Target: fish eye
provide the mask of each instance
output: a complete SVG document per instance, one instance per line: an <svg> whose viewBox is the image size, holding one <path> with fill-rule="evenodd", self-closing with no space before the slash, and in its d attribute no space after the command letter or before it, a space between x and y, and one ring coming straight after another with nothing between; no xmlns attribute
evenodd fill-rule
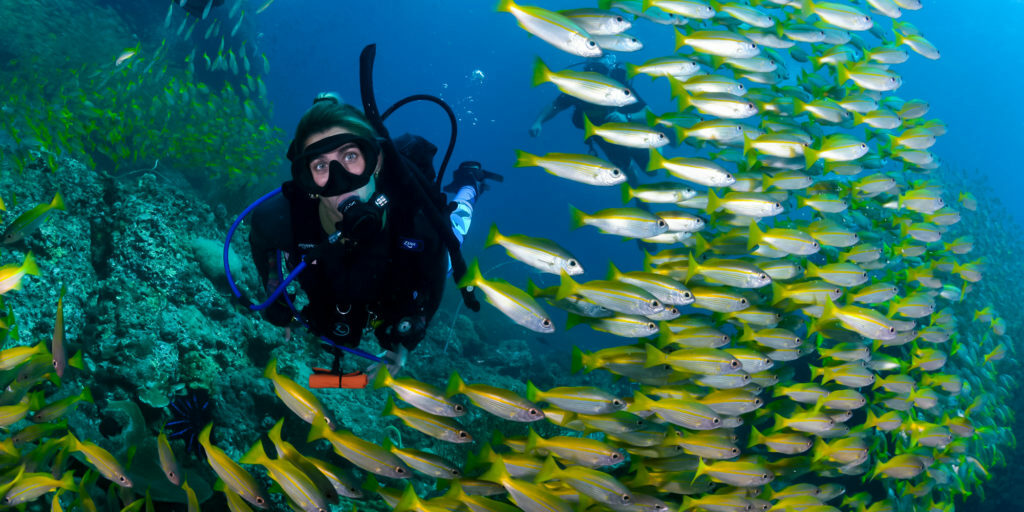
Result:
<svg viewBox="0 0 1024 512"><path fill-rule="evenodd" d="M624 502L630 502L631 500L631 496L628 494L624 494L620 496L620 499Z"/></svg>
<svg viewBox="0 0 1024 512"><path fill-rule="evenodd" d="M621 458L621 454L617 452L612 452L610 456L611 459L613 460L617 460Z"/></svg>
<svg viewBox="0 0 1024 512"><path fill-rule="evenodd" d="M741 303L739 304L748 304L747 299L743 298L741 298L739 302Z"/></svg>
<svg viewBox="0 0 1024 512"><path fill-rule="evenodd" d="M174 471L169 471L167 474L169 478L176 478L176 475Z"/></svg>
<svg viewBox="0 0 1024 512"><path fill-rule="evenodd" d="M733 447L732 449L731 447L730 453L734 454L734 455L739 453L739 449L735 447Z"/></svg>
<svg viewBox="0 0 1024 512"><path fill-rule="evenodd" d="M464 431L459 431L458 434L457 434L460 439L465 439L469 437L469 436L468 432Z"/></svg>
<svg viewBox="0 0 1024 512"><path fill-rule="evenodd" d="M548 319L544 319L542 322L542 326L547 327L551 326L551 321Z"/></svg>
<svg viewBox="0 0 1024 512"><path fill-rule="evenodd" d="M743 382L747 382L750 380L750 376L748 375L743 375L741 378L741 379Z"/></svg>
<svg viewBox="0 0 1024 512"><path fill-rule="evenodd" d="M616 176L620 175L620 170L616 168L617 169L613 169L612 172L613 176Z"/></svg>
<svg viewBox="0 0 1024 512"><path fill-rule="evenodd" d="M769 477L770 476L766 473L764 474L762 474L762 479L768 479Z"/></svg>
<svg viewBox="0 0 1024 512"><path fill-rule="evenodd" d="M634 43L638 42L639 41L635 38L631 38L630 41Z"/></svg>
<svg viewBox="0 0 1024 512"><path fill-rule="evenodd" d="M656 300L652 300L650 303L651 307L654 308L661 306L660 302Z"/></svg>
<svg viewBox="0 0 1024 512"><path fill-rule="evenodd" d="M259 496L255 497L257 505L263 505L265 504L265 500L263 497Z"/></svg>
<svg viewBox="0 0 1024 512"><path fill-rule="evenodd" d="M721 422L720 418L716 417L712 418L712 423L716 425L720 423Z"/></svg>
<svg viewBox="0 0 1024 512"><path fill-rule="evenodd" d="M653 322L649 322L647 325L648 329L653 330L657 328L657 327Z"/></svg>
<svg viewBox="0 0 1024 512"><path fill-rule="evenodd" d="M890 333L895 333L895 329L894 327L890 327L889 330Z"/></svg>
<svg viewBox="0 0 1024 512"><path fill-rule="evenodd" d="M615 406L621 406L624 404L621 399L615 398L610 402Z"/></svg>
<svg viewBox="0 0 1024 512"><path fill-rule="evenodd" d="M405 474L405 470L403 467L397 466L394 469L395 473L400 474Z"/></svg>
<svg viewBox="0 0 1024 512"><path fill-rule="evenodd" d="M774 203L774 205L776 208L781 208L781 204L778 202Z"/></svg>
<svg viewBox="0 0 1024 512"><path fill-rule="evenodd" d="M693 295L689 292L685 292L684 294L683 292L683 297L686 298L691 298L692 296Z"/></svg>
<svg viewBox="0 0 1024 512"><path fill-rule="evenodd" d="M118 477L119 482L123 483L127 482L127 478L124 476L122 475Z"/></svg>
<svg viewBox="0 0 1024 512"><path fill-rule="evenodd" d="M663 220L659 220L657 224L659 228L667 225L665 221Z"/></svg>
<svg viewBox="0 0 1024 512"><path fill-rule="evenodd" d="M458 469L454 468L453 467L450 471L451 474L457 477L461 475L460 471Z"/></svg>
<svg viewBox="0 0 1024 512"><path fill-rule="evenodd" d="M462 412L466 409L460 404L457 404L452 408L457 412Z"/></svg>
<svg viewBox="0 0 1024 512"><path fill-rule="evenodd" d="M664 134L660 133L658 135L659 140L660 139L664 139L667 137Z"/></svg>
<svg viewBox="0 0 1024 512"><path fill-rule="evenodd" d="M629 89L625 89L624 88L623 93L625 96L629 96L631 95L631 91Z"/></svg>
<svg viewBox="0 0 1024 512"><path fill-rule="evenodd" d="M740 365L739 361L733 359L729 364L731 368L738 368Z"/></svg>
<svg viewBox="0 0 1024 512"><path fill-rule="evenodd" d="M588 46L592 47L596 46L596 42L592 40L588 40L587 43Z"/></svg>
<svg viewBox="0 0 1024 512"><path fill-rule="evenodd" d="M624 21L624 19L620 16L616 16L615 21L620 23Z"/></svg>
<svg viewBox="0 0 1024 512"><path fill-rule="evenodd" d="M568 262L568 266L573 267L577 266L578 262L577 264L576 260L569 260Z"/></svg>
<svg viewBox="0 0 1024 512"><path fill-rule="evenodd" d="M532 408L528 410L528 414L532 416L536 416L541 414L540 413L537 409L533 408Z"/></svg>
<svg viewBox="0 0 1024 512"><path fill-rule="evenodd" d="M759 274L759 278L762 280L768 279L768 275L764 273L760 273L762 274Z"/></svg>

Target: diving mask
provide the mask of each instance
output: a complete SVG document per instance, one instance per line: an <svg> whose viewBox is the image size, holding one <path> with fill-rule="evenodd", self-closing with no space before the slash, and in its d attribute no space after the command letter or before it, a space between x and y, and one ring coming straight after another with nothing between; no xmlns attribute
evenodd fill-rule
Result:
<svg viewBox="0 0 1024 512"><path fill-rule="evenodd" d="M286 156L292 161L292 178L303 189L310 193L329 197L339 195L365 187L370 181L378 164L380 148L376 140L369 140L358 135L350 133L343 133L327 137L312 144L299 153L294 140ZM348 143L355 143L362 152L365 163L364 171L358 175L348 172L340 162L332 160L329 165L329 177L327 183L322 187L315 183L309 165L319 156L333 151Z"/></svg>

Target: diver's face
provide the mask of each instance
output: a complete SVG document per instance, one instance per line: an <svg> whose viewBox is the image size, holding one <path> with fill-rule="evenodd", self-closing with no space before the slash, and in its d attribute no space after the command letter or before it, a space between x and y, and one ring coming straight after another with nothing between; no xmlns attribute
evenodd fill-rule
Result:
<svg viewBox="0 0 1024 512"><path fill-rule="evenodd" d="M366 172L366 163L363 153L356 143L350 142L328 152L322 154L312 159L308 165L313 179L317 186L324 187L328 181L330 164L333 160L339 162L346 171L354 175L360 175ZM304 148L328 137L341 134L352 133L342 127L334 127L329 129L311 134L305 141Z"/></svg>

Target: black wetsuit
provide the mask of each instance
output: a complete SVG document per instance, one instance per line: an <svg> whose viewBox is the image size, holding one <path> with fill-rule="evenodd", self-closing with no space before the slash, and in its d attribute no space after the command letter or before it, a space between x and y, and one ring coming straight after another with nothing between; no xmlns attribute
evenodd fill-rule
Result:
<svg viewBox="0 0 1024 512"><path fill-rule="evenodd" d="M265 286L274 270L271 265L277 249L288 253L287 266L292 269L311 251L321 250L315 261L299 274L298 280L309 299L309 305L302 309L302 317L314 332L344 346L357 346L365 329L373 328L382 347L390 350L400 343L411 349L422 339L426 326L438 308L443 294L448 265L447 252L440 235L431 225L399 169L386 162L377 179L376 189L387 195L391 202L383 231L374 237L353 247L347 244L324 244L328 236L321 223L319 212L320 199L300 189L291 180L282 185L282 193L268 200L254 210L250 238L254 261ZM423 172L432 179L434 175L432 160L437 147L419 137L405 135L395 141L409 168ZM404 321L412 322L413 330L399 335L395 326Z"/></svg>

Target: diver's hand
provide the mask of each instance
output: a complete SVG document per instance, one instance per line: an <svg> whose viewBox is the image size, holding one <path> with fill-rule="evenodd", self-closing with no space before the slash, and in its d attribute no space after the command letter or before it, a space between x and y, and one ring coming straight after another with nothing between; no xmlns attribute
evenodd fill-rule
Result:
<svg viewBox="0 0 1024 512"><path fill-rule="evenodd" d="M542 130L542 125L540 122L536 122L529 128L529 133L531 137L538 137Z"/></svg>
<svg viewBox="0 0 1024 512"><path fill-rule="evenodd" d="M605 122L613 122L624 123L630 121L627 115L621 112L613 111L608 114L605 119Z"/></svg>
<svg viewBox="0 0 1024 512"><path fill-rule="evenodd" d="M384 361L372 364L368 367L366 372L370 381L374 380L381 367L386 367L390 375L395 376L403 369L407 359L408 351L404 345L399 345L394 351L389 350L377 355Z"/></svg>

